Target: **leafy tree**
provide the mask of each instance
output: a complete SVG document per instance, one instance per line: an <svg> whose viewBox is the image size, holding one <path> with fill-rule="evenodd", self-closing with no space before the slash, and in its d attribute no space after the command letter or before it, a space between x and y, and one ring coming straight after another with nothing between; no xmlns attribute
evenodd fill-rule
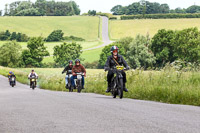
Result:
<svg viewBox="0 0 200 133"><path fill-rule="evenodd" d="M61 41L63 38L64 32L63 34L62 30L55 30L48 36L46 41L48 42Z"/></svg>
<svg viewBox="0 0 200 133"><path fill-rule="evenodd" d="M14 42L9 42L0 47L0 65L8 67L18 67L22 65L21 53L22 49L20 45L13 41Z"/></svg>
<svg viewBox="0 0 200 133"><path fill-rule="evenodd" d="M66 66L64 65L68 64L69 59L70 60L74 60L78 58L80 58L81 52L82 54L82 49L81 45L74 42L73 42L69 44L68 44L64 42L64 43L59 46L60 45L55 46L54 49L54 54L53 52L54 57L54 61L57 63L61 66Z"/></svg>
<svg viewBox="0 0 200 133"><path fill-rule="evenodd" d="M122 5L118 5L114 6L111 10L112 13L113 11L113 15L123 15L124 13L122 7L123 9Z"/></svg>
<svg viewBox="0 0 200 133"><path fill-rule="evenodd" d="M93 16L97 15L96 14L96 11L94 10L89 10L88 13L88 15Z"/></svg>
<svg viewBox="0 0 200 133"><path fill-rule="evenodd" d="M156 33L152 39L152 43L150 47L150 48L154 54L156 58L156 64L159 66L165 65L168 62L172 62L176 60L177 59L175 55L174 54L174 47L172 42L174 38L175 34L175 32L171 30L167 30L164 29L160 30L159 30L157 34Z"/></svg>
<svg viewBox="0 0 200 133"><path fill-rule="evenodd" d="M148 46L149 46L151 42L149 38L141 35L137 35L135 39L131 42L129 51L127 53L128 56L127 57L128 61L131 66L131 67L135 68L140 67L149 68L147 67L152 67L155 62L155 58L153 54L148 48Z"/></svg>
<svg viewBox="0 0 200 133"><path fill-rule="evenodd" d="M26 66L34 66L38 67L41 66L41 63L44 57L45 56L49 56L49 52L47 51L45 45L44 47L44 42L42 37L32 37L34 38L30 38L27 45L28 50L24 50L22 53L23 60Z"/></svg>
<svg viewBox="0 0 200 133"><path fill-rule="evenodd" d="M186 29L179 31L176 32L173 42L173 44L175 47L174 52L178 57L180 60L193 63L198 62L200 63L200 31L199 33L198 28L190 28Z"/></svg>
<svg viewBox="0 0 200 133"><path fill-rule="evenodd" d="M200 6L194 5L189 7L186 9L187 14L188 13L199 13L200 9Z"/></svg>

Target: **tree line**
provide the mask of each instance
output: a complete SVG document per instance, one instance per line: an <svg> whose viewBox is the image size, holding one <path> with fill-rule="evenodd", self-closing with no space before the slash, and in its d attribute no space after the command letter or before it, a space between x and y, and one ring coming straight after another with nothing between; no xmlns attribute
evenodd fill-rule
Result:
<svg viewBox="0 0 200 133"><path fill-rule="evenodd" d="M4 16L67 16L76 15L80 15L80 9L78 5L73 1L65 2L60 2L41 0L36 0L36 2L34 3L29 0L30 1L16 1L5 5L5 11Z"/></svg>
<svg viewBox="0 0 200 133"><path fill-rule="evenodd" d="M117 5L112 8L111 11L113 14L114 15L128 15L145 14L158 14L175 13L200 13L200 6L194 5L191 6L185 9L184 7L182 10L182 8L170 9L169 5L167 4L161 4L157 2L151 2L143 0L142 0L138 2L135 2L127 6Z"/></svg>

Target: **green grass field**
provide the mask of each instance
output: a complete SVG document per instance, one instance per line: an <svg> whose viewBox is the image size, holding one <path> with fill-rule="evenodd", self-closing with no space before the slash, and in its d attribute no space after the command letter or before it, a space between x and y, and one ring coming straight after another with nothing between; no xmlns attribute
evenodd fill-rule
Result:
<svg viewBox="0 0 200 133"><path fill-rule="evenodd" d="M198 27L200 30L200 20L199 18L197 19L152 19L126 20L115 20L109 21L109 33L110 39L117 40L121 38L129 36L134 37L138 34L145 35L148 33L149 33L150 37L153 37L155 33L156 34L159 29L166 29L177 30L181 30L187 28L194 27Z"/></svg>
<svg viewBox="0 0 200 133"><path fill-rule="evenodd" d="M72 16L58 17L54 16L50 17L46 17L0 17L0 31L3 31L8 30L12 32L19 32L24 33L31 37L41 36L43 37L47 37L53 30L57 30L59 29L63 31L65 36L69 36L71 35L83 38L87 40L88 41L94 41L99 40L98 36L99 28L99 17L81 16Z"/></svg>

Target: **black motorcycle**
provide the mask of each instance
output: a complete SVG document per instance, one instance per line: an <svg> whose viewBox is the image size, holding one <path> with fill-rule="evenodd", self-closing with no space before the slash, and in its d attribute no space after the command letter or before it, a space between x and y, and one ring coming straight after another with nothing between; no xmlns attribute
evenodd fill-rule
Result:
<svg viewBox="0 0 200 133"><path fill-rule="evenodd" d="M15 84L16 82L15 81L15 77L10 77L9 80L11 86L13 87L17 84Z"/></svg>
<svg viewBox="0 0 200 133"><path fill-rule="evenodd" d="M85 74L81 73L76 73L77 77L77 79L75 79L75 87L77 88L77 92L80 93L82 89L82 76Z"/></svg>
<svg viewBox="0 0 200 133"><path fill-rule="evenodd" d="M72 74L72 70L68 70L69 75L68 73L67 76L68 74L68 83L67 87L69 90L69 92L73 92L73 88L71 84L71 78L73 75Z"/></svg>
<svg viewBox="0 0 200 133"><path fill-rule="evenodd" d="M31 88L34 90L36 88L36 84L37 80L35 80L39 77L33 76L28 78L30 79Z"/></svg>
<svg viewBox="0 0 200 133"><path fill-rule="evenodd" d="M111 93L114 99L115 97L116 99L117 94L121 100L123 97L123 77L122 72L125 70L123 66L117 66L115 67L110 69L112 72L113 70L114 75L112 79L111 80Z"/></svg>

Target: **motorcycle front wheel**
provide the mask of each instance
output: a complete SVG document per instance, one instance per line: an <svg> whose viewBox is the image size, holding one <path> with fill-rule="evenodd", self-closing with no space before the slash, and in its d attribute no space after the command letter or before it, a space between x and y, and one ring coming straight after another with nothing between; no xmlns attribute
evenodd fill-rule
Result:
<svg viewBox="0 0 200 133"><path fill-rule="evenodd" d="M121 100L123 97L123 79L119 79L119 84L118 82L119 85L118 90L118 94Z"/></svg>
<svg viewBox="0 0 200 133"><path fill-rule="evenodd" d="M77 92L80 93L82 88L82 85L81 80L78 80L78 87Z"/></svg>

